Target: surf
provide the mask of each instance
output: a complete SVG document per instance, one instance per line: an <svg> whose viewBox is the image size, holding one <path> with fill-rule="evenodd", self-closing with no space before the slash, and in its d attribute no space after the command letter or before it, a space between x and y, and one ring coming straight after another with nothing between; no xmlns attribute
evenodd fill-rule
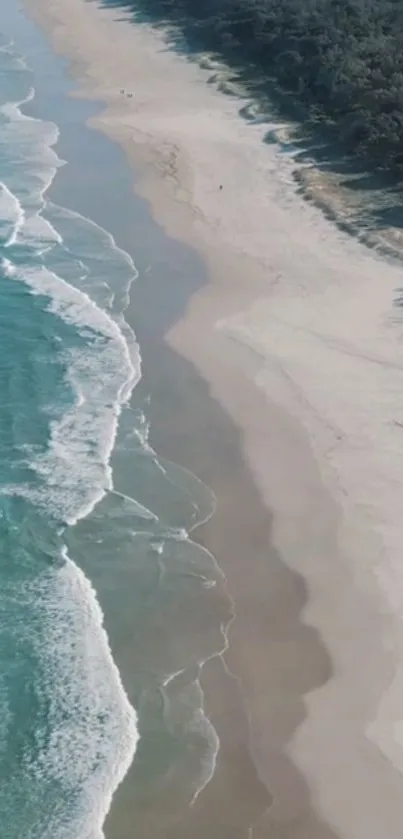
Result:
<svg viewBox="0 0 403 839"><path fill-rule="evenodd" d="M22 109L35 95L28 66L8 47L2 53L3 68L9 58L9 72L18 74L16 88L20 90L23 76L27 87L26 96L0 105L0 191L1 279L4 304L19 321L14 328L24 330L26 382L40 383L30 389L24 405L32 411L32 422L20 423L12 413L3 418L11 443L9 475L4 468L0 492L0 519L5 608L9 627L7 645L11 653L22 645L24 656L20 669L7 664L1 696L3 721L9 721L2 739L3 755L19 740L25 704L15 698L23 685L29 659L34 667L34 696L31 703L32 730L26 738L20 774L9 776L1 798L2 823L7 825L10 838L29 826L27 836L69 839L78 833L91 839L102 837L102 826L114 791L132 761L138 739L137 716L127 697L114 662L96 593L89 580L68 554L64 539L64 530L86 516L113 485L110 458L116 436L120 412L140 376L140 356L134 335L126 328L131 347L122 331L123 313L107 314L79 287L90 275L83 259L72 259L56 226L45 218L46 193L62 163L54 150L59 134L57 126L25 115ZM10 391L9 412L24 411L21 373L9 359L4 384ZM123 263L128 287L137 273L134 265L105 234L103 252ZM48 266L52 254L61 267L68 265L69 281ZM62 795L56 810L50 806L57 789ZM26 790L19 816L15 813L21 790ZM15 354L19 352L18 336L14 336ZM53 372L47 389L45 383L50 368ZM66 815L74 801L71 817ZM23 613L26 627L19 620Z"/></svg>

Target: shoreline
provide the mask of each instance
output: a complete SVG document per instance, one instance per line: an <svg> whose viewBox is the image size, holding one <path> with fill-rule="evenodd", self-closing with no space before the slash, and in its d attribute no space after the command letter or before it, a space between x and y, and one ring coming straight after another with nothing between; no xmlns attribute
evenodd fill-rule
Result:
<svg viewBox="0 0 403 839"><path fill-rule="evenodd" d="M189 468L216 492L220 511L196 534L213 552L226 575L237 608L227 660L230 668L241 680L251 728L250 743L258 774L275 799L267 820L254 833L259 839L281 830L288 837L332 838L336 835L307 810L307 795L342 838L351 839L385 835L384 809L388 810L389 839L394 839L402 816L401 778L361 730L362 720L374 721L384 691L390 681L398 649L389 611L370 575L363 585L362 558L377 559L364 523L353 521L334 482L334 466L325 455L345 436L345 430L322 422L314 438L311 422L279 380L278 365L267 365L266 351L274 349L266 334L251 335L248 321L273 323L273 307L275 336L289 361L290 345L279 329L286 304L293 314L296 302L283 280L280 251L268 258L263 226L259 228L249 251L235 238L238 216L213 209L218 203L217 184L200 210L202 164L197 170L186 146L179 149L172 138L162 145L160 132L168 125L149 114L151 150L138 142L142 132L126 116L127 102L120 104L117 81L121 69L108 65L106 34L113 28L122 45L121 72L133 71L131 61L122 54L133 45L133 28L125 20L114 21L112 12L76 0L68 7L72 26L54 30L57 49L82 64L74 69L84 86L79 94L109 102L109 109L91 122L120 142L134 162L148 173L135 190L146 197L168 233L194 246L207 262L213 282L193 295L185 316L168 331L167 344L190 361L208 384L207 395L216 399L241 431L239 443L253 474L265 506L262 538L257 537L259 523L250 512L234 526L234 517L245 502L222 471L223 454L220 448L220 468L215 475L216 458L209 451L209 420L194 429L195 410L180 432L173 419L168 423L172 439L157 423L163 418L151 415L152 441L156 450ZM256 606L256 583L266 595L276 582L274 552L267 568L269 508L274 511L273 544L287 561L277 582L284 599L284 572L289 575L291 604L281 600L289 619L284 628L274 602L269 610L267 596ZM244 564L233 562L232 552L239 552L241 538L245 554L253 545L255 588L248 591ZM359 251L363 270L371 271L374 318L378 313L377 271L381 263ZM94 26L92 59L78 32L81 12ZM353 260L357 246L336 235L330 245L329 272L340 243ZM114 839L126 836L126 827L117 833L119 791L106 824ZM55 24L51 14L67 12L65 0L57 0L41 13L47 26ZM273 234L289 244L282 231L284 213L296 211L292 202L273 219ZM298 669L302 648L309 659L313 646L317 650L308 677ZM279 689L268 711L262 700L276 673ZM374 733L389 758L393 744L387 728ZM206 85L202 72L190 66L188 84ZM289 744L284 754L273 735L273 721ZM289 701L303 705L303 714L291 714L292 726L287 718ZM323 635L336 671L331 675L328 658L318 640ZM397 270L388 265L390 291L398 277ZM363 667L362 682L354 686L358 659ZM262 183L252 184L251 198L258 198ZM304 317L310 321L308 307L298 298ZM246 492L248 485L244 477L234 484ZM86 60L92 69L92 84L82 63ZM182 406L186 404L186 388L179 380L178 393L183 388ZM262 660L271 662L259 681ZM164 387L155 364L156 388ZM302 214L309 223L314 216L308 207ZM331 758L323 772L323 750ZM296 234L297 245L302 247L304 231ZM296 768L305 774L306 787L297 776ZM140 333L135 308L132 303L136 333ZM347 794L353 783L355 798L351 802ZM195 439L204 451L193 453ZM331 732L339 714L343 723ZM154 47L159 36L149 32ZM232 116L224 114L230 131ZM300 614L303 624L295 623L295 614ZM111 90L110 71L117 88ZM185 131L185 121L174 129ZM282 187L289 184L287 170ZM243 139L250 129L242 127ZM278 298L272 293L280 285Z"/></svg>

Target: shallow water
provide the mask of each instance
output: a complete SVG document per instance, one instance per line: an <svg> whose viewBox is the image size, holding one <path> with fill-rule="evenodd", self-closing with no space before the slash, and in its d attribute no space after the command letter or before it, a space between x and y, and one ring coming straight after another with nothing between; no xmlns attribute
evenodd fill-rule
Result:
<svg viewBox="0 0 403 839"><path fill-rule="evenodd" d="M217 736L203 713L203 698L198 680L202 662L226 647L226 627L232 611L215 558L189 540L188 533L215 510L212 492L193 476L173 464L162 462L149 446L147 415L130 407L129 397L141 374L141 354L134 334L124 317L132 284L139 276L131 257L118 247L112 235L84 216L48 200L47 191L60 167L69 163L58 156L59 129L56 123L28 116L39 81L15 43L4 35L0 51L0 275L2 305L0 315L0 656L0 820L8 839L20 837L63 839L99 837L112 794L136 755L139 787L164 786L166 776L186 778L183 797L190 803L212 774L218 745ZM130 678L122 680L113 656L119 662L130 659ZM9 10L10 28L15 33L15 19Z"/></svg>

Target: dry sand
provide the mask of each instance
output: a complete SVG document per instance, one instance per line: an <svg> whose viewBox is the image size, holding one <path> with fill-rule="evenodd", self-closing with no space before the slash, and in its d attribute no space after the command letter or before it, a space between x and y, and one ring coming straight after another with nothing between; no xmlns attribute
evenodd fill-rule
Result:
<svg viewBox="0 0 403 839"><path fill-rule="evenodd" d="M30 9L51 34L55 48L72 60L72 71L79 81L79 95L105 100L107 107L94 123L121 144L145 177L135 188L149 199L153 214L169 233L197 247L209 266L211 283L191 300L186 316L167 335L169 343L192 363L209 384L210 393L232 417L240 431L243 448L262 498L273 513L273 541L284 562L302 577L299 605L307 631L322 639L332 661L332 674L323 658L310 664L297 642L281 630L287 604L264 563L233 567L219 540L225 515L225 483L218 494L219 508L210 542L226 573L238 614L232 628L228 663L240 680L249 717L251 749L257 773L274 797L272 808L256 830L256 836L287 839L339 836L345 839L400 839L403 821L403 654L400 628L403 611L403 574L400 561L403 541L403 366L400 355L403 331L399 297L403 273L336 229L315 207L300 200L293 183L291 160L260 141L268 126L246 124L238 115L240 103L205 83L213 70L202 69L166 48L163 35L144 25L130 25L122 10L103 9L85 0L30 0ZM233 518L225 523L249 549L259 524L247 532L238 532ZM313 824L297 773L305 778L319 821ZM303 712L290 722L295 696L303 696ZM287 752L276 747L288 739Z"/></svg>

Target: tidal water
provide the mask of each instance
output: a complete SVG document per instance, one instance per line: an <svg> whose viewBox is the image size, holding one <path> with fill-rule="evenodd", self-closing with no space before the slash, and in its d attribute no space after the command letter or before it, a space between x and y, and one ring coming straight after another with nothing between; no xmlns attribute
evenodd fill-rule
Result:
<svg viewBox="0 0 403 839"><path fill-rule="evenodd" d="M223 578L213 556L192 542L188 533L215 510L213 494L189 472L159 458L149 445L147 411L134 409L129 399L141 376L141 348L125 316L133 282L141 282L133 257L119 247L111 234L88 217L51 201L51 185L61 168L71 164L59 156L60 132L57 122L31 116L40 82L16 37L5 31L0 40L0 807L0 823L6 839L98 839L115 790L133 761L139 760L139 784L150 789L172 775L184 779L189 804L211 777L219 744L214 730L204 714L199 677L203 661L225 648L229 610L213 595Z"/></svg>

